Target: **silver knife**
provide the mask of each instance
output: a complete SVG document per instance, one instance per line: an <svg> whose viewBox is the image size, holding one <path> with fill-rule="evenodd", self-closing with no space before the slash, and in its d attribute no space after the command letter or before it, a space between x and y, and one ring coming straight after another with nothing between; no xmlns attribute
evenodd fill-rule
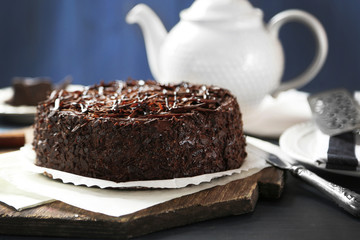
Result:
<svg viewBox="0 0 360 240"><path fill-rule="evenodd" d="M247 151L255 156L262 158L272 165L281 169L287 170L294 176L302 180L311 185L330 198L338 205L345 210L356 217L360 217L360 195L354 192L330 182L329 182L310 171L303 166L297 163L290 157L280 150L279 146L262 140L247 136Z"/></svg>

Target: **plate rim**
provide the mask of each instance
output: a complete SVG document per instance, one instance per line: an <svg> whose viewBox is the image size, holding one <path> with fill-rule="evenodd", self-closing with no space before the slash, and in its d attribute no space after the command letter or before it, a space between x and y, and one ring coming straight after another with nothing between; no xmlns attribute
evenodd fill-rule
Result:
<svg viewBox="0 0 360 240"><path fill-rule="evenodd" d="M290 145L294 146L294 142L299 140L304 137L305 134L313 133L317 130L315 124L313 121L301 122L303 123L296 124L289 128L284 131L281 135L279 139L279 145L281 150L297 161L301 163L306 164L321 170L333 173L350 176L356 177L360 177L360 171L352 171L329 169L324 168L317 165L314 160L312 160L305 156L307 154L299 154L298 150L299 151L304 151L303 149L297 148L298 151L294 150L294 148ZM314 143L316 143L316 139L314 139Z"/></svg>
<svg viewBox="0 0 360 240"><path fill-rule="evenodd" d="M15 106L5 103L7 99L3 98L0 98L0 117L13 118L21 118L19 117L31 118L35 117L37 109L37 106L29 106L25 105ZM0 94L5 93L9 95L13 95L13 89L11 86L7 86L9 87L0 88ZM85 87L84 85L78 84L71 84L68 86L70 89L70 91ZM10 109L5 110L1 108L3 106L8 108ZM18 110L23 109L23 112Z"/></svg>

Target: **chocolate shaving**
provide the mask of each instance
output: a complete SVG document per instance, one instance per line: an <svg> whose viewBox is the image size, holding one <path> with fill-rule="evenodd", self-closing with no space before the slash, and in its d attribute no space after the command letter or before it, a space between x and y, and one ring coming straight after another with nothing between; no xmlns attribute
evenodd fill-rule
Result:
<svg viewBox="0 0 360 240"><path fill-rule="evenodd" d="M229 95L228 91L217 87L209 86L193 85L189 83L182 83L174 85L160 85L153 81L147 81L145 85L143 81L138 81L133 80L125 82L116 81L108 83L101 82L100 84L87 87L82 91L78 91L70 92L63 90L53 93L51 98L43 103L48 105L55 104L51 110L49 117L53 116L56 111L71 111L88 115L88 117L107 117L130 118L144 118L155 117L164 118L175 117L179 114L195 111L203 112L214 111L219 107L222 100Z"/></svg>

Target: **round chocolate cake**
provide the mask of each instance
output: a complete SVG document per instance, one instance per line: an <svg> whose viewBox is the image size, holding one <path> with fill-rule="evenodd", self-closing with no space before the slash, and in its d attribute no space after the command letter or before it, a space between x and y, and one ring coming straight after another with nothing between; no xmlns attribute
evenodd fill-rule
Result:
<svg viewBox="0 0 360 240"><path fill-rule="evenodd" d="M70 92L63 90L53 91L47 100L38 105L36 118L33 144L36 154L36 165L89 177L119 182L141 180L149 180L168 179L192 176L239 168L242 164L246 156L241 116L237 101L228 90L222 89L217 87L184 83L176 85L161 85L152 81L133 81L125 82L117 81L86 87L81 91Z"/></svg>

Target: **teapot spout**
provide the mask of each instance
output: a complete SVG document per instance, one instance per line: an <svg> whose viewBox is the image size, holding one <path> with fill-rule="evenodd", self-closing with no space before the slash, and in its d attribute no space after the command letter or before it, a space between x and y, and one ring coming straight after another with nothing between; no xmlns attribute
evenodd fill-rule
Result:
<svg viewBox="0 0 360 240"><path fill-rule="evenodd" d="M149 64L153 76L157 81L160 73L159 64L159 60L160 50L163 43L167 34L167 32L164 26L159 18L151 8L144 4L138 4L133 8L129 11L126 17L126 22L130 24L134 24L135 23L139 24L144 36L145 45Z"/></svg>

